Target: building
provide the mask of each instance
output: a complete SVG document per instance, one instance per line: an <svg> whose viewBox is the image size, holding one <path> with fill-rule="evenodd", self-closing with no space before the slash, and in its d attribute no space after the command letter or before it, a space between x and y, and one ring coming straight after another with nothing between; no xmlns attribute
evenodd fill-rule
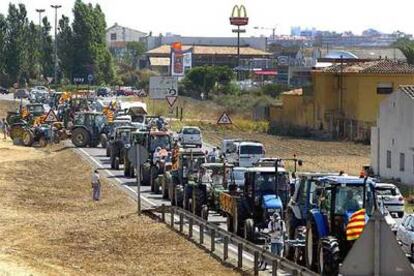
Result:
<svg viewBox="0 0 414 276"><path fill-rule="evenodd" d="M141 41L145 38L147 34L143 32L129 28L121 26L116 23L114 25L106 30L106 43L111 52L115 58L121 58L126 51L128 42Z"/></svg>
<svg viewBox="0 0 414 276"><path fill-rule="evenodd" d="M311 128L328 134L332 137L345 138L360 141L369 141L371 131L371 127L375 126L380 102L386 98L398 86L414 83L414 66L402 62L385 59L361 62L357 60L347 63L337 64L318 70L312 70L312 89L302 95L282 95L283 107L274 113L272 120L290 126ZM300 97L294 103L285 105L285 102L293 102L290 97ZM279 118L284 118L283 123ZM292 117L292 113L298 114Z"/></svg>
<svg viewBox="0 0 414 276"><path fill-rule="evenodd" d="M191 53L191 67L207 65L225 65L233 68L237 66L237 47L231 46L216 46L194 45L182 45L182 51ZM148 51L146 54L148 58L150 68L161 72L162 73L167 73L170 62L171 46L169 45L163 45L159 47ZM247 60L270 58L271 54L262 50L249 47L240 47L240 59Z"/></svg>
<svg viewBox="0 0 414 276"><path fill-rule="evenodd" d="M371 165L376 175L389 179L397 179L406 184L414 185L414 88L413 84L408 86L400 86L395 93L392 94L381 102L378 115L377 126L372 128L371 141Z"/></svg>

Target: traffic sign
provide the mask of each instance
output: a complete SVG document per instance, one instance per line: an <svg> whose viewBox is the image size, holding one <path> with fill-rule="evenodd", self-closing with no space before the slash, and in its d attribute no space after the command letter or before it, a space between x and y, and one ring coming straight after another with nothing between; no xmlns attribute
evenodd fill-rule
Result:
<svg viewBox="0 0 414 276"><path fill-rule="evenodd" d="M74 79L73 77L73 82L77 84L79 84L84 82L84 78L79 77L75 77Z"/></svg>
<svg viewBox="0 0 414 276"><path fill-rule="evenodd" d="M164 99L168 96L178 96L178 89L177 78L175 77L159 76L155 76L150 78L149 93L150 98L153 99Z"/></svg>
<svg viewBox="0 0 414 276"><path fill-rule="evenodd" d="M87 77L89 82L92 82L94 78L92 74L89 74L88 77Z"/></svg>
<svg viewBox="0 0 414 276"><path fill-rule="evenodd" d="M224 112L220 117L218 121L217 122L218 125L228 125L232 124L232 121L228 114Z"/></svg>
<svg viewBox="0 0 414 276"><path fill-rule="evenodd" d="M53 79L53 77L48 77L46 78L48 82L49 85L52 81Z"/></svg>
<svg viewBox="0 0 414 276"><path fill-rule="evenodd" d="M58 119L54 111L52 110L54 109L50 109L50 110L47 115L45 119L46 124L47 123L51 123L59 121L58 120Z"/></svg>
<svg viewBox="0 0 414 276"><path fill-rule="evenodd" d="M176 96L166 96L166 99L170 107L173 107L176 102L178 97Z"/></svg>

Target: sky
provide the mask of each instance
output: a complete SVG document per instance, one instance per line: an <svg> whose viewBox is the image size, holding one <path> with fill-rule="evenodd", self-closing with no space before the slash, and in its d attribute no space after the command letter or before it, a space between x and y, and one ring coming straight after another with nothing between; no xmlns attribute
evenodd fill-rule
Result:
<svg viewBox="0 0 414 276"><path fill-rule="evenodd" d="M205 1L195 0L102 0L84 0L84 2L99 3L105 14L108 27L116 23L123 26L133 28L147 33L152 31L154 35L168 32L188 36L233 36L229 22L232 7L236 4L242 4L246 6L249 19L249 24L245 36L271 35L271 28L276 27L276 34L290 34L290 26L314 27L320 30L351 31L357 34L368 28L373 28L383 32L391 32L397 30L409 33L414 33L414 20L412 20L412 13L414 9L414 1L408 0L341 0L290 0L286 1L276 0L209 0ZM59 11L59 18L62 13L72 18L72 10L75 0L0 0L0 13L7 14L8 3L24 3L28 11L29 18L38 23L38 15L34 9L45 8L49 21L54 22L54 12L50 5L59 4L63 6ZM253 27L263 28L258 30Z"/></svg>

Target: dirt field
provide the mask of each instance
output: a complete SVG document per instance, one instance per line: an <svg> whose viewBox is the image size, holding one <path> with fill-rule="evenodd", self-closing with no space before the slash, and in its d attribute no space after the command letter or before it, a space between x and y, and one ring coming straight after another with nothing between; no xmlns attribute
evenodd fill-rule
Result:
<svg viewBox="0 0 414 276"><path fill-rule="evenodd" d="M347 142L322 141L284 137L261 134L241 132L230 131L218 133L211 131L204 131L203 134L205 139L210 143L216 145L220 145L223 138L241 138L261 141L266 146L266 155L270 157L292 158L295 153L298 159L304 160L304 166L298 170L317 172L338 172L342 170L349 174L359 175L363 165L367 165L370 163L369 156L369 146Z"/></svg>
<svg viewBox="0 0 414 276"><path fill-rule="evenodd" d="M232 275L236 273L222 265L192 244L168 229L165 225L156 222L144 216L138 218L135 213L136 204L123 193L109 183L104 183L102 200L98 203L91 202L90 167L68 148L48 148L41 150L14 147L8 142L0 141L0 232L2 240L0 244L0 275L179 275Z"/></svg>

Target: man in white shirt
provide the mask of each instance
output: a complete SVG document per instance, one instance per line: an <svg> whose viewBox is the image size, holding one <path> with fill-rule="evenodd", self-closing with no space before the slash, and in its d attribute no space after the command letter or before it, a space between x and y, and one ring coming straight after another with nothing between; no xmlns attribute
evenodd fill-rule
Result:
<svg viewBox="0 0 414 276"><path fill-rule="evenodd" d="M285 223L281 218L279 213L275 212L272 216L270 221L268 225L268 228L271 239L271 250L272 254L275 254L282 257L282 252L284 245L284 236L285 238L286 228Z"/></svg>
<svg viewBox="0 0 414 276"><path fill-rule="evenodd" d="M92 196L94 201L99 201L100 199L100 195L101 185L99 173L97 169L95 169L93 174L92 177L92 186L93 192Z"/></svg>

